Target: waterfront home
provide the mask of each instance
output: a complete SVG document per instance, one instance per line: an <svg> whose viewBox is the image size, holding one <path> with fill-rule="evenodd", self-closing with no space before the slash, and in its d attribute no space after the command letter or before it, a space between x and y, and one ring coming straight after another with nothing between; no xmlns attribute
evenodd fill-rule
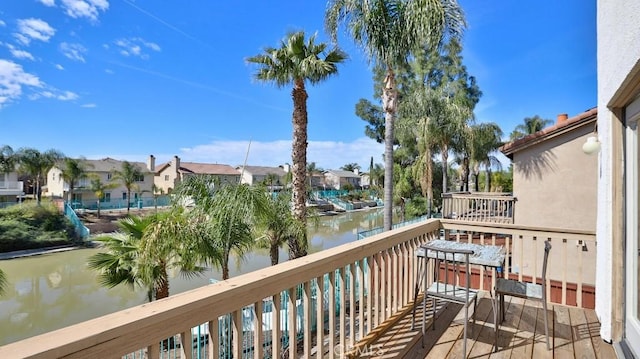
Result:
<svg viewBox="0 0 640 359"><path fill-rule="evenodd" d="M17 172L12 171L7 173L0 173L0 207L2 207L3 203L15 203L20 196L24 195L23 181L19 181Z"/></svg>
<svg viewBox="0 0 640 359"><path fill-rule="evenodd" d="M119 186L105 191L101 201L105 207L109 207L109 203L113 201L122 202L127 200L127 188L119 181L114 179L114 171L121 171L123 162L109 157L97 160L81 159L81 164L84 168L88 176L79 180L75 183L72 203L86 203L98 200L95 194L91 189L91 177L98 177L102 183L114 183ZM144 193L152 193L154 178L154 159L151 155L147 163L128 161L142 172L142 176L136 179L136 188L132 191L130 200L132 205L136 205L138 198L141 198ZM51 168L47 174L46 196L67 200L69 185L64 179L62 175L63 167L59 162Z"/></svg>
<svg viewBox="0 0 640 359"><path fill-rule="evenodd" d="M290 167L286 165L276 167L243 165L235 168L241 175L241 183L252 185L264 184L273 190L281 190L286 182L286 177Z"/></svg>
<svg viewBox="0 0 640 359"><path fill-rule="evenodd" d="M240 179L240 174L236 169L229 165L223 164L199 163L195 162L183 162L178 156L174 156L172 160L157 167L155 171L154 182L157 188L164 193L170 193L182 181L191 176L206 175L216 178L222 183L238 183Z"/></svg>
<svg viewBox="0 0 640 359"><path fill-rule="evenodd" d="M361 189L361 176L356 169L354 172L342 170L328 170L324 172L325 179L325 183L328 189L329 188L338 190L343 189L345 185L349 185L356 189Z"/></svg>

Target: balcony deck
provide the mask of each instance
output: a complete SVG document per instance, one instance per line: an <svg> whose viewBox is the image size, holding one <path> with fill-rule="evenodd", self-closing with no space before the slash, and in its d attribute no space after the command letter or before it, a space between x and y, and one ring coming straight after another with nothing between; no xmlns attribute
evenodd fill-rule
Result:
<svg viewBox="0 0 640 359"><path fill-rule="evenodd" d="M544 325L541 306L538 302L506 297L507 312L498 337L498 350L493 352L494 329L490 298L485 295L478 303L477 311L471 317L476 319L476 323L469 322L469 336L467 344L468 358L617 358L612 345L605 343L599 336L600 325L593 310L566 306L555 304L549 307L549 327L552 350L547 351L545 341ZM449 304L438 312L435 329L427 328L427 334L423 342L420 324L421 309L418 310L415 330L411 330L411 311L403 316L360 352L359 358L461 358L463 321L464 315L460 305ZM431 318L427 317L428 326L431 322Z"/></svg>

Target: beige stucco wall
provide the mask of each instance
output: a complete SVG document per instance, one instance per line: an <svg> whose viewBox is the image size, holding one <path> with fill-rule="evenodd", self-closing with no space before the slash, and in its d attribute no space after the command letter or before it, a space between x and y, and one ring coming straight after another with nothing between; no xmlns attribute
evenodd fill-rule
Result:
<svg viewBox="0 0 640 359"><path fill-rule="evenodd" d="M155 186L165 194L170 193L174 189L177 184L178 180L177 179L178 175L176 170L174 166L170 164L171 165L167 166L154 177L154 182Z"/></svg>
<svg viewBox="0 0 640 359"><path fill-rule="evenodd" d="M514 195L517 199L515 206L515 224L533 226L596 231L597 163L597 155L586 155L582 150L582 146L593 130L593 122L515 153L513 157L514 172L513 179Z"/></svg>

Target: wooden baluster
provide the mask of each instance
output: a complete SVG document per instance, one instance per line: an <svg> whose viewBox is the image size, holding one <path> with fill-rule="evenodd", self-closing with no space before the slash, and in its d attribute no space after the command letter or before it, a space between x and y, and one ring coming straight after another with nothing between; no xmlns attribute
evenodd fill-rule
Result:
<svg viewBox="0 0 640 359"><path fill-rule="evenodd" d="M289 337L288 344L289 342L289 358L297 358L297 305L296 292L297 286L289 289L288 292L287 314L288 319ZM236 358L241 358L241 356L237 356Z"/></svg>
<svg viewBox="0 0 640 359"><path fill-rule="evenodd" d="M324 357L324 275L316 278L316 350L316 359ZM331 315L331 312L328 313Z"/></svg>
<svg viewBox="0 0 640 359"><path fill-rule="evenodd" d="M232 337L233 358L241 358L243 350L243 326L242 307L232 313L232 332L233 338Z"/></svg>
<svg viewBox="0 0 640 359"><path fill-rule="evenodd" d="M336 347L336 307L336 284L335 271L331 271L329 274L328 306L329 320L329 358L331 359L335 358L335 352L334 348Z"/></svg>
<svg viewBox="0 0 640 359"><path fill-rule="evenodd" d="M382 322L381 317L381 302L380 298L381 288L381 262L380 253L376 253L373 258L374 258L374 264L373 277L374 281L373 292L373 297L375 301L375 306L374 311L375 317L374 324L371 329L378 326Z"/></svg>
<svg viewBox="0 0 640 359"><path fill-rule="evenodd" d="M157 344L153 344L147 347L147 358L152 359L156 359L160 357L160 343L155 343Z"/></svg>
<svg viewBox="0 0 640 359"><path fill-rule="evenodd" d="M180 358L192 359L193 355L193 344L191 334L191 328L180 333L181 348L180 349Z"/></svg>
<svg viewBox="0 0 640 359"><path fill-rule="evenodd" d="M220 347L219 343L220 339L219 334L219 321L217 317L213 320L208 322L207 328L208 330L209 339L207 343L208 350L207 351L209 359L218 359L220 355L219 354L219 347Z"/></svg>
<svg viewBox="0 0 640 359"><path fill-rule="evenodd" d="M364 339L365 327L365 318L364 314L366 305L365 304L365 284L364 269L366 258L358 263L357 269L358 297L358 324L359 322L358 331L359 335L358 340Z"/></svg>
<svg viewBox="0 0 640 359"><path fill-rule="evenodd" d="M348 266L349 270L348 275L349 273L349 344L350 344L349 348L353 348L355 346L356 332L355 328L356 314L356 299L355 291L356 293L355 282L355 267L358 263L356 261Z"/></svg>
<svg viewBox="0 0 640 359"><path fill-rule="evenodd" d="M280 315L282 307L282 302L281 293L279 292L273 296L272 301L271 327L272 329L272 341L271 345L272 349L272 357L277 358L281 357L282 345L282 337L283 335L281 329Z"/></svg>
<svg viewBox="0 0 640 359"><path fill-rule="evenodd" d="M366 330L366 334L369 334L371 332L374 325L372 306L373 306L373 298L376 292L374 282L374 256L370 256L367 260L366 282L368 286L366 298L366 319L367 323Z"/></svg>
<svg viewBox="0 0 640 359"><path fill-rule="evenodd" d="M343 353L346 352L346 298L347 294L346 291L345 268L343 267L339 269L339 282L338 286L340 295L339 296L340 309L339 314L339 344L343 349Z"/></svg>
<svg viewBox="0 0 640 359"><path fill-rule="evenodd" d="M312 341L312 323L311 309L312 305L311 288L311 284L309 281L305 281L303 287L303 317L304 319L302 324L304 328L303 329L303 345L304 355L307 359L311 357Z"/></svg>
<svg viewBox="0 0 640 359"><path fill-rule="evenodd" d="M254 303L254 307L255 315L253 322L254 330L254 359L262 359L264 356L264 347L263 324L263 301L261 300Z"/></svg>

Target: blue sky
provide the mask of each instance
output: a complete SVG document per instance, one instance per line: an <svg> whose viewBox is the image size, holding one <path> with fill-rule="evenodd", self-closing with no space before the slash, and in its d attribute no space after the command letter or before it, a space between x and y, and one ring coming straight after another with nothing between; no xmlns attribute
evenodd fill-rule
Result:
<svg viewBox="0 0 640 359"><path fill-rule="evenodd" d="M178 1L135 0L3 0L0 10L0 144L44 150L54 148L72 157L142 160L152 153L160 163L176 155L187 161L241 165L251 140L248 165L278 165L290 161L291 118L292 106L290 90L252 81L254 68L244 62L246 57L259 54L265 46L276 46L288 31L304 30L309 34L317 32L319 41L328 41L322 24L326 1L220 1L200 0ZM506 135L526 117L537 115L554 120L559 113L577 114L596 105L596 1L460 0L469 26L464 37L464 63L484 93L475 110L476 121L499 123ZM381 164L383 147L364 136L364 123L353 112L359 98L374 100L370 66L346 36L340 36L339 44L351 58L338 69L340 74L319 85L308 86L309 142L308 159L327 169L355 162L366 168L372 155Z"/></svg>

